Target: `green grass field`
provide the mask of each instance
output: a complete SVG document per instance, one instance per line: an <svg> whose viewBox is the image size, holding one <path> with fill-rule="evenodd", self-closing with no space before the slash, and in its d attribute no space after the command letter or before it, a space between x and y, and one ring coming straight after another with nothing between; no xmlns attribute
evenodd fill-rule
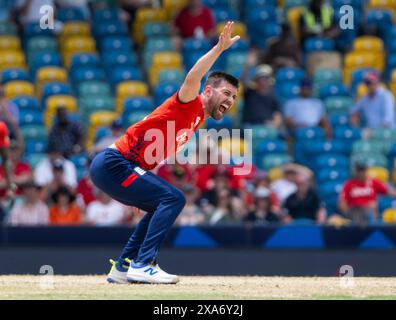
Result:
<svg viewBox="0 0 396 320"><path fill-rule="evenodd" d="M92 299L109 300L113 299L176 300L183 300L228 299L232 300L255 299L387 299L396 300L396 278L354 278L352 287L346 287L340 282L340 278L306 277L260 277L256 276L246 277L231 277L205 276L181 277L180 283L173 285L123 285L107 284L104 276L54 276L51 288L51 280L45 277L28 275L24 276L11 275L9 276L0 276L0 300L9 299Z"/></svg>

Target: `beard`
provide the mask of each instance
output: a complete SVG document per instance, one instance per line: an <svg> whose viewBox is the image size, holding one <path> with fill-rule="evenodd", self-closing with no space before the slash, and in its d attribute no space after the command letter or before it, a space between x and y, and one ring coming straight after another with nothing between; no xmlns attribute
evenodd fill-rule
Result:
<svg viewBox="0 0 396 320"><path fill-rule="evenodd" d="M225 104L225 102L215 102L211 105L213 106L212 108L211 117L215 120L221 120L224 116L228 109L223 110L223 112L220 110L223 109L222 104Z"/></svg>

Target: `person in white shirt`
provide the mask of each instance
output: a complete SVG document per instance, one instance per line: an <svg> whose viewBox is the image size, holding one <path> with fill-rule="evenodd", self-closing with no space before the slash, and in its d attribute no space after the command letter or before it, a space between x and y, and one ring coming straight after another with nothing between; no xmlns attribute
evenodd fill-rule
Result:
<svg viewBox="0 0 396 320"><path fill-rule="evenodd" d="M311 177L312 173L309 169L301 165L295 164L290 163L283 166L282 171L283 175L282 178L275 181L270 184L270 190L276 194L282 204L289 196L297 191L296 180L299 174L303 174Z"/></svg>
<svg viewBox="0 0 396 320"><path fill-rule="evenodd" d="M37 165L34 171L34 179L35 183L42 187L49 185L54 179L53 168L53 164L58 161L62 161L63 169L63 180L66 185L71 188L76 188L78 183L77 178L77 173L75 165L70 160L64 159L61 153L55 148L50 146L48 150L48 157L40 161Z"/></svg>
<svg viewBox="0 0 396 320"><path fill-rule="evenodd" d="M125 206L118 202L114 200L109 196L103 192L96 188L95 193L98 199L90 203L87 208L86 217L86 222L91 225L100 226L110 226L119 225L124 222L125 214Z"/></svg>
<svg viewBox="0 0 396 320"><path fill-rule="evenodd" d="M42 201L40 199L40 187L32 181L30 181L23 186L23 190L24 194L22 202L15 205L11 211L8 220L8 224L14 226L18 226L22 225L29 226L38 226L40 225L47 226L49 222L49 213L47 205Z"/></svg>

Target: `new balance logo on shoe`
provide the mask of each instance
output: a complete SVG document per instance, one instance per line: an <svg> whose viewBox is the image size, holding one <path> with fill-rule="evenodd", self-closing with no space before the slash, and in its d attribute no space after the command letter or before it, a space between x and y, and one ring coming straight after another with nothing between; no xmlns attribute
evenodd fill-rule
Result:
<svg viewBox="0 0 396 320"><path fill-rule="evenodd" d="M144 270L145 273L149 273L152 277L153 276L159 272L157 271L150 267L151 268L146 268L148 269Z"/></svg>

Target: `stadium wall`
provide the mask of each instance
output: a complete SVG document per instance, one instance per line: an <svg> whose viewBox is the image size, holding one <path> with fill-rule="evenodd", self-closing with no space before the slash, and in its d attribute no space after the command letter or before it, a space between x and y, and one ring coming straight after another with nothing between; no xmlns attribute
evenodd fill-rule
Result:
<svg viewBox="0 0 396 320"><path fill-rule="evenodd" d="M270 226L250 227L241 225L217 227L184 227L172 229L165 242L164 247L160 254L161 265L174 272L185 275L256 275L309 276L336 276L341 265L352 265L357 276L396 276L396 227L389 226L367 227L345 227L339 228L311 226ZM90 227L66 228L68 227L42 228L7 227L0 230L0 274L38 274L41 265L51 265L54 269L55 274L102 274L109 270L108 258L117 258L123 245L131 233L131 229L126 227L104 228Z"/></svg>

